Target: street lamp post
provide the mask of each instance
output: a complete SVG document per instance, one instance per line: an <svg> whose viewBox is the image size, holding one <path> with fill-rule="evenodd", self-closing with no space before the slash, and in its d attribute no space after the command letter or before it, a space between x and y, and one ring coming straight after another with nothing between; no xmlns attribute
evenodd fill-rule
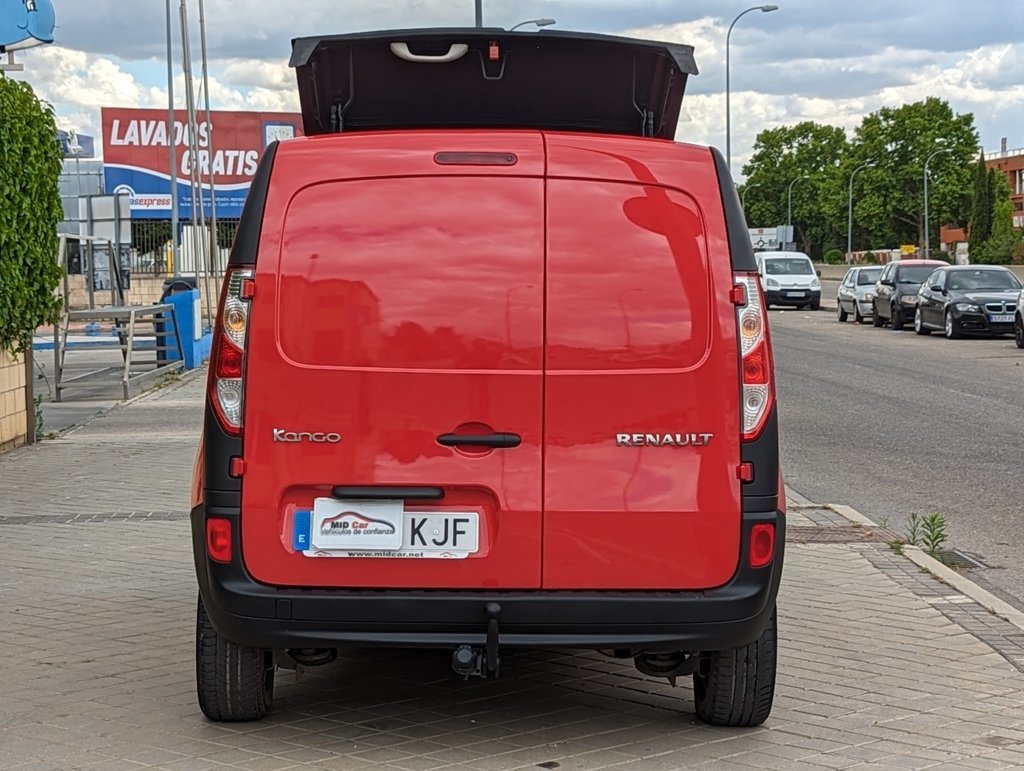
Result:
<svg viewBox="0 0 1024 771"><path fill-rule="evenodd" d="M802 179L809 179L810 175L801 175L792 180L788 187L788 196L787 219L787 227L791 232L792 228L792 188L796 182ZM786 233L792 238L793 233Z"/></svg>
<svg viewBox="0 0 1024 771"><path fill-rule="evenodd" d="M538 27L543 27L552 25L556 23L556 20L551 18L539 18L541 19L526 20L518 23L510 28L509 31L514 31L520 27L532 24Z"/></svg>
<svg viewBox="0 0 1024 771"><path fill-rule="evenodd" d="M480 29L483 25L483 19L482 0L475 0L475 26Z"/></svg>
<svg viewBox="0 0 1024 771"><path fill-rule="evenodd" d="M930 254L929 221L929 176L928 167L930 162L936 155L946 152L951 152L950 148L939 148L930 154L926 160L924 166L924 258L929 260Z"/></svg>
<svg viewBox="0 0 1024 771"><path fill-rule="evenodd" d="M774 5L762 5L752 7L745 10L736 16L730 25L727 34L726 49L726 145L727 165L731 174L731 122L730 99L730 41L732 29L741 17L756 10L766 13L778 10L778 6Z"/></svg>
<svg viewBox="0 0 1024 771"><path fill-rule="evenodd" d="M761 183L752 183L744 186L741 196L741 208L745 209L745 196L747 192L751 189L761 186Z"/></svg>
<svg viewBox="0 0 1024 771"><path fill-rule="evenodd" d="M850 174L848 206L848 227L847 260L849 260L852 252L852 227L853 223L852 219L853 209L853 184L855 175L860 171L866 168L876 167L876 163L870 162L859 166Z"/></svg>

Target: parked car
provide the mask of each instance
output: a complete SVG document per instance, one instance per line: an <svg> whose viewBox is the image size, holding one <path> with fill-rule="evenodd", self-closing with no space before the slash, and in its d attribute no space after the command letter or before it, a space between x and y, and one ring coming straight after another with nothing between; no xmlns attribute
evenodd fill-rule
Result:
<svg viewBox="0 0 1024 771"><path fill-rule="evenodd" d="M779 305L806 307L817 311L820 307L820 296L821 292L820 271L816 271L811 260L806 254L796 251L764 251L756 254L756 258L767 306Z"/></svg>
<svg viewBox="0 0 1024 771"><path fill-rule="evenodd" d="M889 322L893 330L900 330L914 318L914 312L917 302L918 291L924 281L936 268L949 265L945 262L936 260L915 260L898 261L887 264L883 270L876 285L873 307L873 326L880 327Z"/></svg>
<svg viewBox="0 0 1024 771"><path fill-rule="evenodd" d="M1020 296L1015 310L1014 333L1016 346L1021 349L1024 349L1024 291Z"/></svg>
<svg viewBox="0 0 1024 771"><path fill-rule="evenodd" d="M650 676L693 678L696 714L713 725L757 725L770 713L776 676L776 607L785 539L775 382L766 306L741 206L724 157L715 149L673 142L686 76L696 72L691 47L574 32L506 35L463 29L366 33L299 39L293 45L305 137L268 145L254 176L230 256L215 326L204 427L193 485L192 534L199 593L195 647L199 708L214 721L258 720L270 709L275 668L327 664L339 648L426 647L449 649L457 675L496 677L504 648L586 648L611 651ZM617 87L583 89L578 76Z"/></svg>
<svg viewBox="0 0 1024 771"><path fill-rule="evenodd" d="M948 266L935 270L926 280L920 289L914 320L914 329L918 334L927 335L933 330L942 330L947 338L959 338L965 333L992 335L1009 334L1015 332L1015 316L1019 303L1022 285L1013 273L1005 267L992 265Z"/></svg>
<svg viewBox="0 0 1024 771"><path fill-rule="evenodd" d="M845 322L852 313L856 322L861 323L867 318L874 316L874 296L876 284L883 270L882 266L856 266L849 269L837 291L837 317L840 322Z"/></svg>

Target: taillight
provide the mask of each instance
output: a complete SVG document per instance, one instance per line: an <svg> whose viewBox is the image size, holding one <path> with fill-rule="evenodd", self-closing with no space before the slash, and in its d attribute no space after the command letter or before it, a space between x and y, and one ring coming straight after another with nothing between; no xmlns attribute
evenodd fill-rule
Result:
<svg viewBox="0 0 1024 771"><path fill-rule="evenodd" d="M216 517L212 517L206 520L206 539L208 556L216 562L227 563L231 561L232 551L232 541L231 522L227 519Z"/></svg>
<svg viewBox="0 0 1024 771"><path fill-rule="evenodd" d="M756 274L737 274L734 278L736 286L743 288L743 303L737 308L737 317L741 346L742 405L743 419L743 441L749 441L757 438L763 429L771 410L775 398L772 354L768 328L768 321L759 281Z"/></svg>
<svg viewBox="0 0 1024 771"><path fill-rule="evenodd" d="M775 525L769 524L756 524L752 526L750 537L749 556L748 560L751 568L760 568L770 564L774 556L775 544Z"/></svg>
<svg viewBox="0 0 1024 771"><path fill-rule="evenodd" d="M210 384L210 397L219 421L226 432L239 437L242 428L244 385L244 363L250 302L242 284L251 279L253 274L252 269L234 269L227 273L222 294L220 315L215 330L212 353Z"/></svg>

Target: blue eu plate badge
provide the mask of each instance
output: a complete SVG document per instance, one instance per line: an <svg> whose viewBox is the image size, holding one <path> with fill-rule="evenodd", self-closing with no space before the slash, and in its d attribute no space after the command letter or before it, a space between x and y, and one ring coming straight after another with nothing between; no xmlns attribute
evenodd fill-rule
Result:
<svg viewBox="0 0 1024 771"><path fill-rule="evenodd" d="M311 527L312 510L300 510L295 512L294 518L293 541L293 548L300 553L310 549Z"/></svg>

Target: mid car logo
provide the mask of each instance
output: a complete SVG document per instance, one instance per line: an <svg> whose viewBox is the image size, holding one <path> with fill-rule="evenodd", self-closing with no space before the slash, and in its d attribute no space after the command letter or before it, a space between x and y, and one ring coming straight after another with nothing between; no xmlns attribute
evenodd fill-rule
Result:
<svg viewBox="0 0 1024 771"><path fill-rule="evenodd" d="M297 432L274 428L273 431L273 441L285 443L300 443L304 442L317 443L326 443L333 444L341 442L342 438L340 434L335 432L326 433L322 432Z"/></svg>
<svg viewBox="0 0 1024 771"><path fill-rule="evenodd" d="M654 446L701 447L708 446L714 435L710 433L688 433L684 434L676 433L631 433L616 434L616 446Z"/></svg>

